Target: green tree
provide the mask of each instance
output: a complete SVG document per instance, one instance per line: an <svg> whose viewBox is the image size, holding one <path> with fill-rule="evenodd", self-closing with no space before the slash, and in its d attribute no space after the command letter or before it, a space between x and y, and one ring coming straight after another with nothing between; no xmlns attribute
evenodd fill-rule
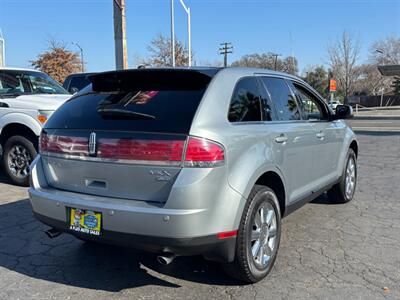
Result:
<svg viewBox="0 0 400 300"><path fill-rule="evenodd" d="M321 65L316 65L318 66L313 66L309 68L308 69L305 73L305 75L303 78L306 82L312 86L320 95L326 98L327 98L329 93L328 88L329 82L328 73L326 69Z"/></svg>
<svg viewBox="0 0 400 300"><path fill-rule="evenodd" d="M400 95L400 77L396 77L398 76L394 77L393 84L392 82L393 93L396 95Z"/></svg>

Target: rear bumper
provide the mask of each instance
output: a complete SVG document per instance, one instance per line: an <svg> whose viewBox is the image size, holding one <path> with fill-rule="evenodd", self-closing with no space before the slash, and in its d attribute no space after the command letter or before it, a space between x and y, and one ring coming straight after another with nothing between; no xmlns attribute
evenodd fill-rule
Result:
<svg viewBox="0 0 400 300"><path fill-rule="evenodd" d="M67 222L60 221L34 212L34 216L43 223L62 232L68 233L80 238L97 242L116 245L138 249L156 253L172 253L179 256L202 255L207 259L220 262L229 262L233 261L235 254L236 237L231 237L222 239L218 239L216 235L205 236L189 238L169 238L153 236L148 236L103 230L99 236L94 236L85 234L70 230Z"/></svg>
<svg viewBox="0 0 400 300"><path fill-rule="evenodd" d="M69 230L68 220L69 208L76 208L100 212L102 216L102 228L100 237L85 235L81 237L88 239L94 239L101 242L127 246L154 252L170 252L180 255L192 255L201 254L210 259L227 262L232 261L234 257L236 238L217 239L217 233L231 231L238 228L237 216L240 212L241 196L227 185L211 184L203 185L206 180L195 182L188 182L188 176L183 176L176 181L168 199L165 204L158 204L132 200L92 195L65 191L53 188L48 185L43 169L42 161L38 155L31 167L31 186L29 190L30 199L33 211L37 218L44 223L61 231L67 232L79 237L80 233Z"/></svg>

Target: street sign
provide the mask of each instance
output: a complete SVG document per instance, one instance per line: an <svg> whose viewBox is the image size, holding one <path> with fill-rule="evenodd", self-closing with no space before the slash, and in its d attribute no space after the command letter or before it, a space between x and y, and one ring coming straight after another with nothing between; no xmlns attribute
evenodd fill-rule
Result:
<svg viewBox="0 0 400 300"><path fill-rule="evenodd" d="M332 79L330 79L329 86L329 91L331 92L335 92L337 89L336 80Z"/></svg>

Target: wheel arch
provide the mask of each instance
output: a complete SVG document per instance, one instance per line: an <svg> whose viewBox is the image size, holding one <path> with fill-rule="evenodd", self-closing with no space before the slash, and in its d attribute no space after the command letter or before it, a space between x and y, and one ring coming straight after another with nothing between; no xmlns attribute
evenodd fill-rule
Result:
<svg viewBox="0 0 400 300"><path fill-rule="evenodd" d="M356 157L358 157L358 142L355 140L353 140L350 144L349 148L352 149L355 153Z"/></svg>
<svg viewBox="0 0 400 300"><path fill-rule="evenodd" d="M2 128L0 138L0 144L4 146L6 142L10 137L18 135L28 138L34 142L34 145L37 150L38 148L38 136L31 128L24 124L18 123L10 123L8 124Z"/></svg>
<svg viewBox="0 0 400 300"><path fill-rule="evenodd" d="M273 190L277 196L280 208L281 216L282 218L285 214L286 204L286 194L284 182L280 175L276 172L272 171L266 171L258 177L254 184L259 185L267 186Z"/></svg>

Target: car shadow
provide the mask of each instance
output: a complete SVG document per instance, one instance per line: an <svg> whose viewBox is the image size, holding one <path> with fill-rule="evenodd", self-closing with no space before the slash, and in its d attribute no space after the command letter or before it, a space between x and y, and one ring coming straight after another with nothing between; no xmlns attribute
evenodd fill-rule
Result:
<svg viewBox="0 0 400 300"><path fill-rule="evenodd" d="M48 227L40 223L33 217L28 198L14 202L0 205L0 267L29 276L34 278L78 287L116 292L124 289L150 285L178 288L177 279L215 285L236 285L240 284L224 274L219 265L205 260L201 256L191 257L179 257L170 265L164 266L157 263L155 254L148 253L125 248L80 241L69 235L65 234L53 239L49 239L44 232Z"/></svg>
<svg viewBox="0 0 400 300"><path fill-rule="evenodd" d="M11 184L11 182L7 176L6 175L4 170L2 166L0 166L0 183L9 184Z"/></svg>
<svg viewBox="0 0 400 300"><path fill-rule="evenodd" d="M316 198L309 203L313 204L317 204L328 205L333 205L338 204L333 202L329 199L327 193L323 193L323 194Z"/></svg>

